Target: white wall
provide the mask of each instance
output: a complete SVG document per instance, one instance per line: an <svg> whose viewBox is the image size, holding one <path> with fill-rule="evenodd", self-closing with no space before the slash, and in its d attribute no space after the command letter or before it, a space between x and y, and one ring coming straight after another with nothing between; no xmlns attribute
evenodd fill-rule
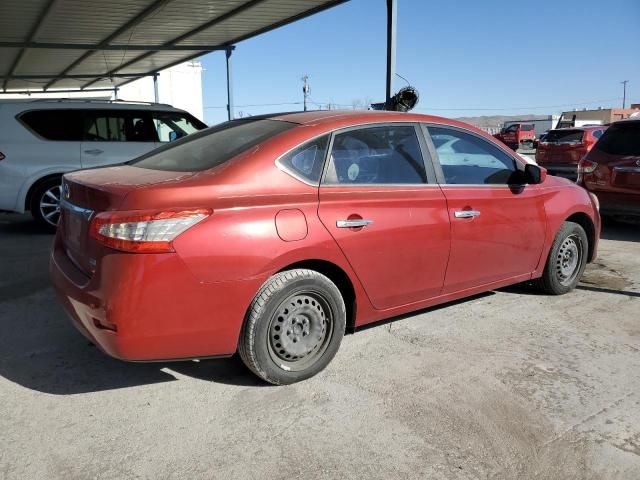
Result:
<svg viewBox="0 0 640 480"><path fill-rule="evenodd" d="M170 68L160 72L158 79L159 103L165 103L187 111L201 120L204 119L202 88L202 67L199 61L191 61ZM155 102L153 77L147 77L135 81L120 88L118 94L119 99L123 100Z"/></svg>

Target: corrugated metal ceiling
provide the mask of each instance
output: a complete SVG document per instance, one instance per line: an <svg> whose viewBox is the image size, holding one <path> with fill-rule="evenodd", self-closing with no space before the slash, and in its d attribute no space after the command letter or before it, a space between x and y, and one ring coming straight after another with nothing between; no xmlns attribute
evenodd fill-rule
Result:
<svg viewBox="0 0 640 480"><path fill-rule="evenodd" d="M215 50L224 49L238 42L347 1L341 0L115 0L1 0L0 5L0 86L4 91L108 88L122 85L135 79Z"/></svg>

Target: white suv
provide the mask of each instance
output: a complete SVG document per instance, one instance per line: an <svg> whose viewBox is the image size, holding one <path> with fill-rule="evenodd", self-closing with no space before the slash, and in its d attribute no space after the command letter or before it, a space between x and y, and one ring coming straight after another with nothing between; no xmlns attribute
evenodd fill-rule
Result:
<svg viewBox="0 0 640 480"><path fill-rule="evenodd" d="M167 105L122 102L118 101L72 100L47 100L0 101L0 211L24 212L30 210L35 219L54 229L59 215L60 186L62 174L75 170L125 162L156 148L165 143L205 128L205 124L186 112Z"/></svg>

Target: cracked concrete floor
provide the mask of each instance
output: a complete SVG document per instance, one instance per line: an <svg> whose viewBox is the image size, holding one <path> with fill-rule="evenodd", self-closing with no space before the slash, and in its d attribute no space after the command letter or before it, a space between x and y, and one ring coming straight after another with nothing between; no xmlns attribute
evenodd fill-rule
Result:
<svg viewBox="0 0 640 480"><path fill-rule="evenodd" d="M597 263L589 266L580 289L564 297L546 297L519 285L373 327L346 337L335 360L319 377L288 387L268 387L255 380L236 359L172 364L126 364L105 357L75 332L54 300L45 270L51 236L41 233L25 216L0 216L0 468L0 479L247 478L390 478L471 479L481 478L600 479L640 479L640 229L637 225L606 224Z"/></svg>

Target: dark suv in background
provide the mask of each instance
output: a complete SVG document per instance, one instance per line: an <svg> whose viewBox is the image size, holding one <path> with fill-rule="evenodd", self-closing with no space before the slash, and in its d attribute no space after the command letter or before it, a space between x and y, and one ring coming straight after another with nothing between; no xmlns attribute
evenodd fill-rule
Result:
<svg viewBox="0 0 640 480"><path fill-rule="evenodd" d="M607 128L605 125L573 128L565 128L550 130L538 143L535 159L538 164L547 169L550 174L564 177L575 181L578 175L577 170L579 161L590 151Z"/></svg>
<svg viewBox="0 0 640 480"><path fill-rule="evenodd" d="M604 133L600 139L585 157L580 161L578 169L579 177L577 182L599 197L602 215L640 216L640 117L614 122Z"/></svg>

